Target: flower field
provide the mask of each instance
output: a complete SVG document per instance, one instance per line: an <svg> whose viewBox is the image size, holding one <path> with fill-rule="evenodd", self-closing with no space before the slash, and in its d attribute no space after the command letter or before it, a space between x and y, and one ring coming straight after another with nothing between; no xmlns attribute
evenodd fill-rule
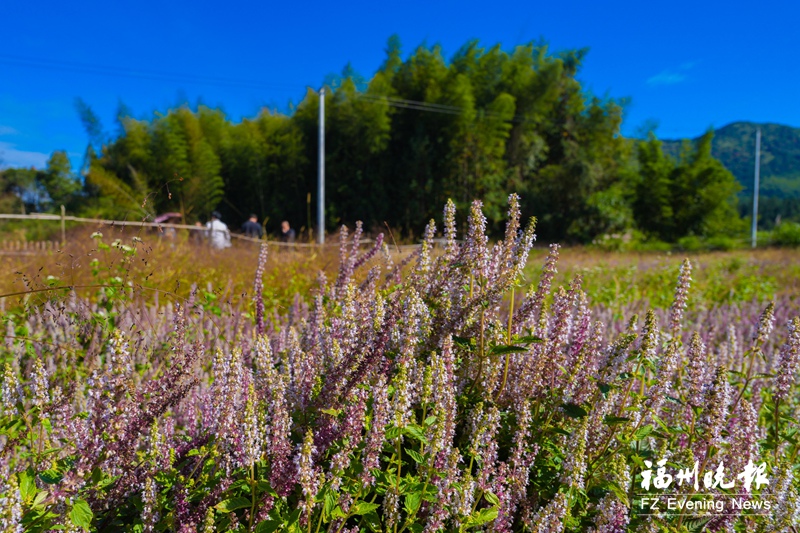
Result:
<svg viewBox="0 0 800 533"><path fill-rule="evenodd" d="M351 236L342 229L339 260L298 258L266 249L247 255L247 283L220 270L229 258L216 258L213 273L164 288L165 267L146 255L146 238L106 244L97 235L93 255L66 254L55 272L18 270L22 286L3 299L5 336L0 356L0 531L237 531L314 533L474 531L521 532L797 531L800 523L798 437L800 319L797 256L768 253L755 262L741 255L701 256L686 260L601 256L565 251L570 260L562 266L559 247L535 248L534 226L520 220L517 196L510 196L505 238L490 243L480 202L473 203L464 234L458 234L454 204L446 205L440 247L433 222L415 253L395 255L379 236L368 249L360 248L361 226ZM77 263L84 263L87 279L76 279Z"/></svg>

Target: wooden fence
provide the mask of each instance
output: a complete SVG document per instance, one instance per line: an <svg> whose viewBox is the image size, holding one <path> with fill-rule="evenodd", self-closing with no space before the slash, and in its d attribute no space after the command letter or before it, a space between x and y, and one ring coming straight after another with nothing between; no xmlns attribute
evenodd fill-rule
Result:
<svg viewBox="0 0 800 533"><path fill-rule="evenodd" d="M38 241L34 242L22 241L0 241L0 252L9 253L35 253L39 251L54 250L66 243L66 222L72 222L95 225L100 227L117 228L127 227L136 228L151 228L161 230L168 228L183 229L192 232L208 232L207 228L203 226L179 224L158 223L143 221L93 219L69 216L62 211L62 215L46 214L0 214L0 220L52 221L61 223L61 241ZM261 243L265 242L271 247L283 247L293 249L319 249L320 244L300 242L288 243L277 241L269 241L247 237L243 235L231 232L229 236L243 242ZM391 249L406 252L414 248L418 245L403 245L397 246L392 244ZM339 247L338 239L324 243L324 247ZM374 242L370 239L362 239L361 244L367 244Z"/></svg>
<svg viewBox="0 0 800 533"><path fill-rule="evenodd" d="M0 254L9 255L29 255L44 251L53 251L59 249L60 245L59 241L36 241L6 240L0 242Z"/></svg>

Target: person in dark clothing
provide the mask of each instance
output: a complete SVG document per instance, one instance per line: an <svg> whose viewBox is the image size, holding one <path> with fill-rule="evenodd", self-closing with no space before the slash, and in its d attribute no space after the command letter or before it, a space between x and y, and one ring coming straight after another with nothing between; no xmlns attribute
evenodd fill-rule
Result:
<svg viewBox="0 0 800 533"><path fill-rule="evenodd" d="M281 242L289 243L293 243L295 240L296 234L294 229L290 227L289 222L284 220L281 224Z"/></svg>
<svg viewBox="0 0 800 533"><path fill-rule="evenodd" d="M253 238L262 238L263 234L263 228L259 225L257 221L257 217L255 214L251 214L249 220L245 222L242 226L242 230L245 236Z"/></svg>

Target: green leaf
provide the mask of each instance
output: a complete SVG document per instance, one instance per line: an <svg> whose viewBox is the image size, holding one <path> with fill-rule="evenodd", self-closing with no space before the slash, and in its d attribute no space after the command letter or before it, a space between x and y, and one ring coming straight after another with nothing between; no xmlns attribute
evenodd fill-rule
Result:
<svg viewBox="0 0 800 533"><path fill-rule="evenodd" d="M628 418L608 415L604 417L604 422L608 425L615 425L622 424L631 420Z"/></svg>
<svg viewBox="0 0 800 533"><path fill-rule="evenodd" d="M60 482L63 478L63 473L67 470L66 465L61 464L53 467L43 472L39 472L39 477L44 483L49 484L55 484Z"/></svg>
<svg viewBox="0 0 800 533"><path fill-rule="evenodd" d="M466 347L470 347L472 340L471 338L461 337L453 335L452 338L453 342L459 345Z"/></svg>
<svg viewBox="0 0 800 533"><path fill-rule="evenodd" d="M391 426L393 427L388 428L385 433L386 437L385 437L387 441L392 441L399 437L401 434L401 429L395 426Z"/></svg>
<svg viewBox="0 0 800 533"><path fill-rule="evenodd" d="M236 492L242 489L246 489L249 493L250 489L250 483L249 479L241 479L231 484L228 490L231 492Z"/></svg>
<svg viewBox="0 0 800 533"><path fill-rule="evenodd" d="M408 514L416 513L420 506L421 502L421 495L418 491L405 496L404 506Z"/></svg>
<svg viewBox="0 0 800 533"><path fill-rule="evenodd" d="M428 442L422 431L422 430L418 425L410 424L404 428L403 433L410 437L411 437L422 443L427 445Z"/></svg>
<svg viewBox="0 0 800 533"><path fill-rule="evenodd" d="M42 503L47 497L49 495L48 491L41 491L36 494L36 495L32 504L32 507L35 507Z"/></svg>
<svg viewBox="0 0 800 533"><path fill-rule="evenodd" d="M257 490L260 492L265 492L272 496L277 498L278 496L277 492L274 490L268 481L262 481L257 482Z"/></svg>
<svg viewBox="0 0 800 533"><path fill-rule="evenodd" d="M284 525L292 526L296 527L299 521L300 516L302 511L301 509L297 509L289 516Z"/></svg>
<svg viewBox="0 0 800 533"><path fill-rule="evenodd" d="M323 516L326 521L331 515L333 511L337 504L338 494L333 491L329 489L325 491L324 499L323 512Z"/></svg>
<svg viewBox="0 0 800 533"><path fill-rule="evenodd" d="M20 430L24 428L24 423L22 419L16 418L12 418L9 422L4 423L2 427L0 427L0 435L7 435L11 438L16 438Z"/></svg>
<svg viewBox="0 0 800 533"><path fill-rule="evenodd" d="M217 504L214 508L221 512L226 513L234 511L238 509L247 508L251 507L252 502L248 499L243 497L235 497L223 501Z"/></svg>
<svg viewBox="0 0 800 533"><path fill-rule="evenodd" d="M434 502L438 501L439 497L438 489L432 484L428 484L426 487L424 492L422 496L424 500L430 502Z"/></svg>
<svg viewBox="0 0 800 533"><path fill-rule="evenodd" d="M78 499L73 502L72 508L69 513L69 516L73 524L84 529L90 529L93 516L92 510L86 501L82 499Z"/></svg>
<svg viewBox="0 0 800 533"><path fill-rule="evenodd" d="M489 491L488 491L484 493L484 498L491 504L495 506L498 506L500 502L499 499L496 495Z"/></svg>
<svg viewBox="0 0 800 533"><path fill-rule="evenodd" d="M104 474L102 470L101 469L96 467L92 470L91 477L92 482L99 485L104 478Z"/></svg>
<svg viewBox="0 0 800 533"><path fill-rule="evenodd" d="M436 422L437 418L436 416L429 416L424 420L423 425L427 427L431 426Z"/></svg>
<svg viewBox="0 0 800 533"><path fill-rule="evenodd" d="M425 458L420 453L415 450L411 449L407 449L406 451L411 458L417 463L419 464L423 464L425 462Z"/></svg>
<svg viewBox="0 0 800 533"><path fill-rule="evenodd" d="M695 518L687 520L686 524L686 528L692 533L699 532L703 531L704 527L710 522L710 518L704 518Z"/></svg>
<svg viewBox="0 0 800 533"><path fill-rule="evenodd" d="M265 520L256 525L255 529L255 533L272 533L278 529L281 526L282 522L277 520Z"/></svg>
<svg viewBox="0 0 800 533"><path fill-rule="evenodd" d="M377 533L383 531L382 526L380 520L378 516L373 510L369 512L364 514L363 521L367 526L369 530Z"/></svg>
<svg viewBox="0 0 800 533"><path fill-rule="evenodd" d="M669 428L665 422L659 417L651 412L650 416L665 432L669 433L671 432Z"/></svg>
<svg viewBox="0 0 800 533"><path fill-rule="evenodd" d="M342 411L339 409L327 408L329 409L320 409L320 412L326 414L330 415L337 418Z"/></svg>
<svg viewBox="0 0 800 533"><path fill-rule="evenodd" d="M523 344L528 344L543 343L545 340L537 336L530 335L528 336L522 336L514 339L516 343Z"/></svg>
<svg viewBox="0 0 800 533"><path fill-rule="evenodd" d="M528 349L526 347L511 345L500 345L491 347L491 354L499 354L522 353L527 352Z"/></svg>
<svg viewBox="0 0 800 533"><path fill-rule="evenodd" d="M472 514L468 519L466 523L466 527L477 527L497 518L498 514L498 507L492 507L479 510Z"/></svg>
<svg viewBox="0 0 800 533"><path fill-rule="evenodd" d="M576 404L572 403L568 403L561 406L567 415L572 418L581 418L587 416L588 412L582 407Z"/></svg>
<svg viewBox="0 0 800 533"><path fill-rule="evenodd" d="M24 501L30 501L34 496L38 490L35 483L35 479L30 468L28 470L20 472L18 475L20 495Z"/></svg>
<svg viewBox="0 0 800 533"><path fill-rule="evenodd" d="M607 482L607 486L615 495L618 499L626 505L629 505L627 490L619 485L618 483L611 481Z"/></svg>
<svg viewBox="0 0 800 533"><path fill-rule="evenodd" d="M379 504L362 501L357 501L351 508L350 515L364 515L373 511L379 508Z"/></svg>
<svg viewBox="0 0 800 533"><path fill-rule="evenodd" d="M647 425L640 428L635 432L633 436L634 440L641 440L652 432L654 428L652 424Z"/></svg>

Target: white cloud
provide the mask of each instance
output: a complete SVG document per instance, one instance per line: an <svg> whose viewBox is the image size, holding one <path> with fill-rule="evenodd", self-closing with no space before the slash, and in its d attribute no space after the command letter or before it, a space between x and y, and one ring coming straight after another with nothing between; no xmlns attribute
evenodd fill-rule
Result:
<svg viewBox="0 0 800 533"><path fill-rule="evenodd" d="M666 85L673 85L685 82L688 78L686 72L692 69L697 65L697 61L690 61L681 64L675 69L666 69L655 75L647 79L646 83L651 86Z"/></svg>
<svg viewBox="0 0 800 533"><path fill-rule="evenodd" d="M680 73L666 70L658 74L647 79L647 85L672 85L680 83L686 80L686 76Z"/></svg>
<svg viewBox="0 0 800 533"><path fill-rule="evenodd" d="M7 135L14 135L18 133L18 131L13 128L8 126L0 125L0 136Z"/></svg>
<svg viewBox="0 0 800 533"><path fill-rule="evenodd" d="M15 167L32 167L44 169L50 154L37 152L19 150L15 148L15 144L0 142L0 168Z"/></svg>

